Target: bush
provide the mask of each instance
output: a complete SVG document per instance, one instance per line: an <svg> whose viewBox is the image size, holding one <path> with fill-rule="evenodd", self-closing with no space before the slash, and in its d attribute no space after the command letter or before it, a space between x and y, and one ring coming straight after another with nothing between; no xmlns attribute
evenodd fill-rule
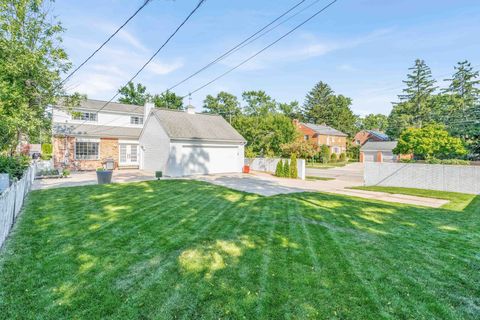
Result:
<svg viewBox="0 0 480 320"><path fill-rule="evenodd" d="M281 160L279 160L276 166L275 175L279 177L282 177L283 175L283 161Z"/></svg>
<svg viewBox="0 0 480 320"><path fill-rule="evenodd" d="M40 170L35 174L38 176L58 176L59 174L59 170L57 169L43 169L45 170Z"/></svg>
<svg viewBox="0 0 480 320"><path fill-rule="evenodd" d="M64 169L62 173L63 178L64 177L68 177L71 173L69 169Z"/></svg>
<svg viewBox="0 0 480 320"><path fill-rule="evenodd" d="M330 148L326 145L322 145L320 149L319 157L321 162L324 163L328 163L328 162L330 159Z"/></svg>
<svg viewBox="0 0 480 320"><path fill-rule="evenodd" d="M355 161L359 161L360 147L361 146L355 145L351 145L347 147L347 154L346 154L349 160Z"/></svg>
<svg viewBox="0 0 480 320"><path fill-rule="evenodd" d="M291 156L290 165L290 172L289 176L296 179L298 177L297 166L297 160L296 155L294 152Z"/></svg>
<svg viewBox="0 0 480 320"><path fill-rule="evenodd" d="M51 155L53 151L53 147L52 144L46 143L45 143L41 145L41 153L47 155Z"/></svg>
<svg viewBox="0 0 480 320"><path fill-rule="evenodd" d="M346 160L346 155L345 153L341 153L339 159L340 162L345 162Z"/></svg>
<svg viewBox="0 0 480 320"><path fill-rule="evenodd" d="M440 159L432 158L425 161L425 162L429 164L436 164L455 165L470 165L470 161L466 160L456 159L446 159L442 160Z"/></svg>
<svg viewBox="0 0 480 320"><path fill-rule="evenodd" d="M283 177L288 177L286 178L290 177L290 166L288 160L285 160L285 162L283 166Z"/></svg>
<svg viewBox="0 0 480 320"><path fill-rule="evenodd" d="M337 162L338 158L336 153L332 153L330 157L330 161L334 163L335 162Z"/></svg>
<svg viewBox="0 0 480 320"><path fill-rule="evenodd" d="M21 179L25 170L28 168L30 162L30 158L26 156L15 156L17 157L0 156L0 173L8 173L11 179L15 178L17 179Z"/></svg>

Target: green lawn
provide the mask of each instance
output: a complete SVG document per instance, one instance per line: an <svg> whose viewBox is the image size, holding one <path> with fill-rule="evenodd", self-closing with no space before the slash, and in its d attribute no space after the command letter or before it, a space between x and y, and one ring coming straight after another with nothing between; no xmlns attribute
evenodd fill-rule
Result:
<svg viewBox="0 0 480 320"><path fill-rule="evenodd" d="M305 176L306 180L320 180L324 181L335 180L335 178L326 177L310 176Z"/></svg>
<svg viewBox="0 0 480 320"><path fill-rule="evenodd" d="M462 210L468 206L476 196L471 194L466 194L454 192L446 192L442 191L430 190L411 188L393 187L371 186L358 186L356 187L351 187L351 189L355 189L371 191L376 191L389 193L394 194L401 194L441 199L449 200L449 202L442 207L446 209L458 210Z"/></svg>
<svg viewBox="0 0 480 320"><path fill-rule="evenodd" d="M0 319L169 319L173 318L236 319L301 319L312 318L351 319L478 319L480 315L480 201L478 197L462 210L430 209L320 193L305 193L265 197L255 196L200 182L170 180L57 189L32 192L13 234L0 256Z"/></svg>
<svg viewBox="0 0 480 320"><path fill-rule="evenodd" d="M329 169L337 167L342 167L349 163L349 162L344 161L346 162L331 162L327 163L313 162L308 162L306 165L307 168L325 169Z"/></svg>

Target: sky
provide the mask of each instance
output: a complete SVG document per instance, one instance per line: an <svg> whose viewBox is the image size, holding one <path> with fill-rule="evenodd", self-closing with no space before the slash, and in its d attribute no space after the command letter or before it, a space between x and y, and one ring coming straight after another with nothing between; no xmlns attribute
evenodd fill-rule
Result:
<svg viewBox="0 0 480 320"><path fill-rule="evenodd" d="M467 59L480 70L480 0L339 0L322 13L263 53L226 76L192 95L191 102L200 112L206 95L226 91L241 97L242 92L249 90L263 90L279 102L297 101L303 104L306 94L319 80L328 83L335 92L351 98L354 113L360 115L375 113L388 114L404 86L402 82L416 58L424 59L431 68L433 76L441 87L446 85L443 80L450 77L457 62ZM301 0L207 0L171 41L135 81L144 84L150 93L160 93L204 66L297 4ZM160 46L196 5L198 0L152 0L121 32L67 82L66 87L69 92L80 92L93 99L109 100L134 74ZM81 1L64 0L53 3L52 12L65 28L63 44L74 67L79 64L142 4L144 0L85 0ZM282 36L328 3L324 0L305 0L296 10L313 5L269 33L173 90L183 96L203 85Z"/></svg>

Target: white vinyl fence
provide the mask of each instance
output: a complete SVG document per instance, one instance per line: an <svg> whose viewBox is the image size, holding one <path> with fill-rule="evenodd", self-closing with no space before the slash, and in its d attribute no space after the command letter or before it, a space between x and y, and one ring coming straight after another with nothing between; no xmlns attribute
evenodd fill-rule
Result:
<svg viewBox="0 0 480 320"><path fill-rule="evenodd" d="M35 177L35 172L36 170L34 165L31 165L26 171L21 179L14 183L0 194L0 246L1 248L8 235L23 205L25 197L29 193L33 181Z"/></svg>
<svg viewBox="0 0 480 320"><path fill-rule="evenodd" d="M277 164L280 160L287 161L290 163L290 159L270 158L253 158L249 159L246 159L246 163L250 165L250 169L256 171L260 171L272 173L275 173L276 168ZM297 168L298 178L305 180L305 169L306 161L303 159L297 159Z"/></svg>
<svg viewBox="0 0 480 320"><path fill-rule="evenodd" d="M391 163L365 162L364 178L366 186L382 186L401 187L425 189L466 193L473 194L480 194L480 166L451 165L429 164L405 163Z"/></svg>

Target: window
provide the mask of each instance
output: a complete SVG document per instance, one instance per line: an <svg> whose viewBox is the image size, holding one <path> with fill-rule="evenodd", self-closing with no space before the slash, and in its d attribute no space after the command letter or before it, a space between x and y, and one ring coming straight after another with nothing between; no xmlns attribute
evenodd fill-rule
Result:
<svg viewBox="0 0 480 320"><path fill-rule="evenodd" d="M304 135L304 140L307 141L309 140L309 135Z"/></svg>
<svg viewBox="0 0 480 320"><path fill-rule="evenodd" d="M78 160L97 160L99 157L99 143L97 142L76 142L75 145L75 159Z"/></svg>
<svg viewBox="0 0 480 320"><path fill-rule="evenodd" d="M143 124L143 117L137 116L131 116L130 119L130 123L133 124L139 125Z"/></svg>
<svg viewBox="0 0 480 320"><path fill-rule="evenodd" d="M73 116L71 117L75 120L93 121L97 121L97 113L91 112L74 112Z"/></svg>

